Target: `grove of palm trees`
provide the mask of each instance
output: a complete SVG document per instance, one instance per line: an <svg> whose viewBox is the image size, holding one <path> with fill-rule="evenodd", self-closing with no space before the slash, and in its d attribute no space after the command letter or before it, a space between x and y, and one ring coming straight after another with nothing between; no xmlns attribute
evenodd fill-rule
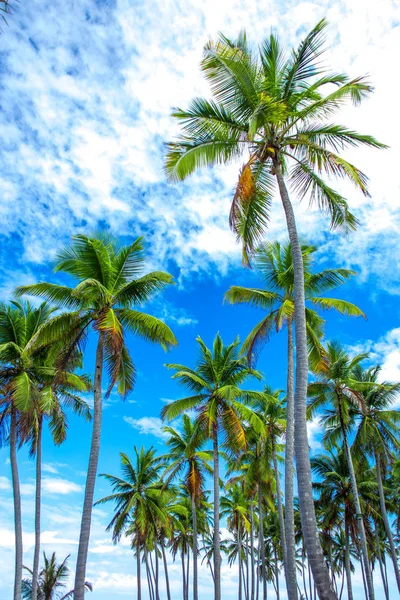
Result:
<svg viewBox="0 0 400 600"><path fill-rule="evenodd" d="M5 560L0 578L0 600L75 600L131 597L140 600L359 600L389 600L400 596L400 342L397 325L397 258L391 245L387 265L385 233L358 253L354 240L365 240L374 228L364 220L387 173L380 167L379 176L352 163L386 165L383 156L391 152L379 129L358 115L374 99L373 77L340 71L346 47L331 51L331 27L325 18L315 18L297 30L267 21L262 33L227 24L219 34L191 50L200 66L200 79L182 90L164 83L160 67L146 107L135 113L135 93L150 80L133 69L132 102L122 108L115 94L96 132L88 135L68 117L69 141L62 142L48 99L41 99L59 158L53 175L47 151L43 149L43 169L34 176L61 196L58 205L42 201L33 185L31 202L38 207L11 236L17 246L31 220L35 228L21 277L14 253L3 261L6 276L0 310L0 514L0 558ZM75 43L72 53L80 65L66 67L61 85L55 68L47 73L61 106L64 92L75 86L68 110L91 123L97 118L102 94L85 106L78 87L102 65L96 82L108 95L113 85L123 93L131 72L110 41L108 51L96 50L91 63ZM4 3L1 42L22 22L18 40L30 33L29 46L44 61L56 55L55 45L44 48L47 25L22 5ZM100 41L125 7L103 7L88 0L83 18ZM88 177L94 198L84 195L88 209L77 209L80 188L71 204L66 191L73 179ZM133 56L142 56L140 35L155 16L130 5L141 23ZM49 7L49 23L57 23L57 39L68 14ZM166 101L169 117L158 116L157 128L151 120L151 107ZM134 160L145 182L120 175ZM128 161L108 158L127 143L133 147ZM151 131L154 137L141 164L137 148ZM117 33L129 40L129 10ZM74 164L74 135L85 143ZM373 216L377 229L390 220L382 207L381 217ZM147 59L156 43L148 29ZM118 143L107 146L111 130L117 132ZM165 217L166 229L157 233L157 222ZM191 21L182 6L182 28ZM358 260L376 268L372 277ZM58 231L57 238L46 237L49 226ZM109 188L109 201L95 190ZM178 56L168 68L180 70Z"/></svg>

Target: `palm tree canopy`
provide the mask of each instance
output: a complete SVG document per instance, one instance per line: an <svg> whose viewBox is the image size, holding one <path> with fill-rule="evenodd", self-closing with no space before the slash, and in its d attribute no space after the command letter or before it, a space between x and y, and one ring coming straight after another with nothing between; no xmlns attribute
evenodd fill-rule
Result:
<svg viewBox="0 0 400 600"><path fill-rule="evenodd" d="M181 364L167 364L166 367L175 371L173 378L190 390L194 395L178 400L166 405L162 411L162 417L170 421L174 419L183 413L193 409L197 414L197 422L200 428L208 436L212 436L213 431L220 428L225 432L225 443L232 449L238 450L246 446L246 439L244 422L250 423L259 434L263 434L263 424L261 419L245 404L260 396L261 392L242 390L240 386L250 376L260 379L260 373L249 368L244 357L239 356L239 338L226 347L221 337L218 333L214 340L212 351L208 348L200 337L196 339L199 349L199 357L196 369L192 369Z"/></svg>
<svg viewBox="0 0 400 600"><path fill-rule="evenodd" d="M349 147L363 145L381 148L386 147L370 135L360 134L347 127L331 121L332 116L347 100L357 105L373 91L365 77L349 78L346 74L330 72L322 67L321 58L325 49L326 20L321 20L300 43L297 49L288 54L274 34L265 39L256 52L249 46L246 35L243 31L236 40L230 40L221 34L216 42L211 41L205 45L201 69L210 83L213 99L195 98L186 110L176 109L172 115L182 124L182 135L169 145L165 168L170 180L183 180L200 167L237 161L247 152L239 177L231 208L230 225L243 242L244 261L248 263L248 254L260 241L270 218L270 206L274 190L274 177L278 163L300 199L306 196L321 209L330 214L332 227L355 228L357 221L351 213L344 197L330 186L325 179L333 176L350 181L367 197L367 176L337 153Z"/></svg>
<svg viewBox="0 0 400 600"><path fill-rule="evenodd" d="M136 309L172 283L172 275L159 271L143 274L145 260L143 238L137 238L131 245L119 247L112 238L93 238L82 235L75 235L71 245L60 252L55 265L55 271L69 274L78 284L74 287L50 283L41 283L17 287L16 295L28 294L44 298L69 311L53 318L36 333L35 344L46 344L55 340L64 340L65 350L61 358L68 359L72 348L84 343L90 324L102 337L109 380L108 396L116 383L121 396L126 396L133 387L135 378L135 369L125 342L125 330L149 341L158 343L165 349L177 344L177 340L169 327L159 319Z"/></svg>

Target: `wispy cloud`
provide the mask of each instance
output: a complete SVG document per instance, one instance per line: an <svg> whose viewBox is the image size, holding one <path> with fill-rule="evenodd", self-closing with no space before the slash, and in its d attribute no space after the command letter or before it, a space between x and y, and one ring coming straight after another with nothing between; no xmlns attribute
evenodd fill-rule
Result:
<svg viewBox="0 0 400 600"><path fill-rule="evenodd" d="M135 419L131 417L124 416L123 420L135 429L136 429L142 434L148 435L152 435L156 437L164 440L167 436L163 431L164 424L160 418L156 417L142 417L138 419Z"/></svg>

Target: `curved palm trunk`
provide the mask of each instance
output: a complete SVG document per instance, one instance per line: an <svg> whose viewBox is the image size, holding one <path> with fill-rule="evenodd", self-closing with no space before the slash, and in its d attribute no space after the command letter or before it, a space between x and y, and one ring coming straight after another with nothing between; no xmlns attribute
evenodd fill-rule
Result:
<svg viewBox="0 0 400 600"><path fill-rule="evenodd" d="M39 417L37 437L36 458L36 486L35 509L35 540L32 575L32 585L31 600L37 600L38 586L39 561L40 559L40 545L41 523L41 476L42 454L42 435L43 417L41 414Z"/></svg>
<svg viewBox="0 0 400 600"><path fill-rule="evenodd" d="M101 334L99 337L96 353L94 384L94 413L91 445L87 475L83 508L76 568L75 584L74 589L74 600L84 600L85 592L86 567L90 535L92 510L100 447L101 424L102 418L102 380L103 358L103 340Z"/></svg>
<svg viewBox="0 0 400 600"><path fill-rule="evenodd" d="M297 231L293 208L286 188L279 159L277 159L275 165L277 179L282 203L286 218L287 228L292 249L294 272L294 287L296 354L295 422L294 435L295 445L297 478L302 530L306 546L308 559L310 563L320 600L333 600L337 598L331 584L327 567L324 560L317 527L312 488L312 482L308 443L306 405L308 376L308 357L306 329L304 281L304 274L301 247Z"/></svg>
<svg viewBox="0 0 400 600"><path fill-rule="evenodd" d="M213 453L214 471L213 475L214 493L214 592L214 600L221 600L221 566L220 543L219 520L219 458L218 435L217 427L215 428L213 434Z"/></svg>
<svg viewBox="0 0 400 600"><path fill-rule="evenodd" d="M350 447L348 442L346 428L344 422L342 411L342 402L340 396L338 399L339 417L343 438L349 472L354 505L356 513L357 524L361 545L361 553L366 583L367 593L369 600L374 600L375 596L374 591L371 570L368 555L368 550L364 524L359 497L358 489Z"/></svg>
<svg viewBox="0 0 400 600"><path fill-rule="evenodd" d="M251 588L250 599L255 600L255 565L254 556L255 552L254 541L254 508L253 501L251 498L250 507L250 552L251 552L250 556L251 578Z"/></svg>
<svg viewBox="0 0 400 600"><path fill-rule="evenodd" d="M166 582L167 600L171 600L170 586L169 581L168 567L167 560L164 543L163 539L161 539L161 546L163 559L165 578Z"/></svg>
<svg viewBox="0 0 400 600"><path fill-rule="evenodd" d="M258 486L258 500L259 522L259 550L261 565L262 594L262 600L267 600L267 587L266 574L265 553L263 521L262 496L260 483Z"/></svg>
<svg viewBox="0 0 400 600"><path fill-rule="evenodd" d="M22 572L23 551L22 530L21 497L17 458L17 450L16 411L13 405L11 407L11 418L9 439L10 447L10 459L12 475L13 498L14 504L14 517L15 539L15 569L14 592L14 600L21 600Z"/></svg>
<svg viewBox="0 0 400 600"><path fill-rule="evenodd" d="M298 600L298 595L296 573L295 546L294 510L293 497L294 449L294 359L293 336L293 322L289 320L287 326L288 331L287 364L287 398L286 431L285 458L285 533L286 545L282 547L285 554L285 575L288 598L288 600Z"/></svg>
<svg viewBox="0 0 400 600"><path fill-rule="evenodd" d="M137 600L142 600L141 585L141 565L140 548L140 544L137 537L136 551L137 569Z"/></svg>
<svg viewBox="0 0 400 600"><path fill-rule="evenodd" d="M196 501L193 493L191 500L192 506L192 517L193 539L193 600L198 600L198 551L197 528L197 512Z"/></svg>
<svg viewBox="0 0 400 600"><path fill-rule="evenodd" d="M381 514L386 534L389 542L390 550L398 590L400 593L400 575L399 566L397 560L396 550L390 525L388 520L382 478L380 459L377 452L375 450L375 458L377 478L379 495Z"/></svg>

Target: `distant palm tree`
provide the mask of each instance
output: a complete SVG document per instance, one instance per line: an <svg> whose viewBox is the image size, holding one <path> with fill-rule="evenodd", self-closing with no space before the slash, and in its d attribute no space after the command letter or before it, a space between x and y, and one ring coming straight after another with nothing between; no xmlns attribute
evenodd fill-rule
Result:
<svg viewBox="0 0 400 600"><path fill-rule="evenodd" d="M154 448L145 451L143 447L139 450L134 446L135 460L133 464L126 454L120 453L122 474L124 479L108 474L100 474L112 485L113 493L97 501L96 505L112 502L116 503L114 515L106 530L112 530L112 537L115 544L120 539L123 533L130 529L130 533L135 535L137 568L137 600L141 600L141 547L145 540L149 525L154 525L156 516L160 516L160 503L165 492L160 477L165 465L164 460L160 457L156 457ZM152 536L154 537L156 529L152 528Z"/></svg>
<svg viewBox="0 0 400 600"><path fill-rule="evenodd" d="M144 266L143 238L137 238L131 245L119 247L113 239L93 238L82 235L73 236L72 245L60 251L54 271L70 274L78 283L75 288L51 283L41 283L19 287L17 295L28 294L38 296L54 302L70 311L52 319L46 326L41 328L37 336L37 343L45 344L60 339L65 342L64 360L68 360L70 353L85 340L90 326L97 332L98 338L95 362L94 387L94 413L92 439L87 476L76 570L74 600L84 600L84 587L91 523L92 509L100 445L102 410L102 379L104 362L107 368L109 380L106 398L117 383L119 395L124 397L134 388L135 370L125 342L125 335L127 331L167 348L178 343L169 327L159 319L130 307L142 305L157 293L173 282L170 274L157 271L140 276Z"/></svg>
<svg viewBox="0 0 400 600"><path fill-rule="evenodd" d="M200 501L204 500L204 481L206 472L212 473L209 463L213 455L208 451L203 449L206 439L203 433L195 423L191 421L190 417L184 414L182 420L182 432L170 426L163 427L163 432L169 435L166 442L169 452L164 457L168 464L163 477L169 481L184 472L184 483L191 500L191 507L193 534L192 548L193 552L193 600L198 600L198 564L197 512Z"/></svg>
<svg viewBox="0 0 400 600"><path fill-rule="evenodd" d="M67 564L69 554L61 563L57 563L56 554L53 552L49 560L44 552L43 554L44 560L44 567L39 573L37 593L38 600L66 600L72 598L74 590L65 593L66 584L69 580L70 574ZM22 600L32 600L32 579L24 579L22 582ZM85 591L92 591L92 586L89 582L85 582ZM25 568L32 576L32 571L25 567Z"/></svg>
<svg viewBox="0 0 400 600"><path fill-rule="evenodd" d="M248 335L243 345L250 365L254 365L261 349L274 329L277 333L286 325L288 338L287 347L287 391L286 402L287 418L285 452L285 536L282 540L286 540L284 558L285 576L292 580L296 580L296 567L294 533L293 482L294 464L294 364L293 332L294 310L294 264L290 242L283 244L276 242L261 244L255 252L253 263L263 281L265 288L261 289L238 286L231 286L225 295L225 300L232 304L246 303L265 310L267 313ZM326 292L339 286L356 273L347 269L327 269L314 273L311 268L316 247L304 244L301 248L303 261L306 311L307 340L310 362L315 365L321 360L321 341L323 322L316 309L332 309L351 316L366 316L359 308L350 302L325 296Z"/></svg>
<svg viewBox="0 0 400 600"><path fill-rule="evenodd" d="M326 22L322 19L289 55L274 34L259 45L257 55L249 46L245 32L233 41L220 34L218 41L206 43L201 67L211 85L214 101L196 97L187 110L175 109L174 116L182 125L182 135L169 146L165 169L171 180L183 180L199 168L236 161L245 154L245 163L240 172L230 214L230 224L243 244L243 257L245 264L249 263L251 253L263 237L270 218L270 207L277 184L293 251L296 351L296 421L295 436L299 497L307 551L320 597L327 599L335 598L320 546L313 503L307 434L306 405L308 374L304 287L302 256L294 212L287 188L288 182L300 199L307 197L324 212L330 214L332 227L355 228L357 221L350 212L345 198L324 181L325 175L348 180L367 197L367 177L339 154L346 147L363 145L379 148L385 147L369 135L362 135L346 127L327 121L348 99L357 105L372 92L372 87L362 76L351 80L345 74L329 72L322 67L321 56L324 51ZM298 599L295 579L289 579L289 600Z"/></svg>
<svg viewBox="0 0 400 600"><path fill-rule="evenodd" d="M177 372L172 376L196 395L171 402L162 409L162 418L170 421L190 410L195 410L197 414L196 420L200 429L213 441L214 487L214 578L215 600L221 600L221 564L219 518L219 431L224 431L227 445L236 453L247 447L244 422L250 423L260 436L263 432L263 422L243 401L248 402L261 393L241 390L239 386L251 376L260 377L258 373L249 369L244 357L239 358L239 338L226 347L218 333L214 340L212 351L208 348L200 337L196 338L199 348L199 361L195 370L180 364L166 364L168 368Z"/></svg>
<svg viewBox="0 0 400 600"><path fill-rule="evenodd" d="M308 391L310 399L309 410L312 415L317 408L326 408L321 419L325 427L324 440L328 443L336 443L339 437L343 440L345 454L347 459L355 509L357 517L362 557L369 600L374 600L374 590L365 529L365 522L361 508L354 465L348 437L351 430L352 421L351 417L353 407L357 405L360 400L360 393L365 385L357 381L354 376L354 370L368 355L364 353L351 357L339 343L333 342L327 344L324 359L316 372L317 380L309 384Z"/></svg>

